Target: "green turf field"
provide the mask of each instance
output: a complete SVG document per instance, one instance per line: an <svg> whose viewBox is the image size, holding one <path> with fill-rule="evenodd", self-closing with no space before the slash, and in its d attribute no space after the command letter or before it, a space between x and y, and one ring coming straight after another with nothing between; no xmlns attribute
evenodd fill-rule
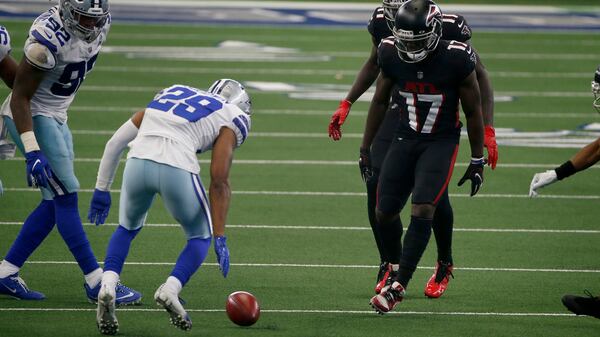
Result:
<svg viewBox="0 0 600 337"><path fill-rule="evenodd" d="M599 201L600 180L597 166L542 191L543 198L531 200L526 196L532 175L566 161L577 149L561 149L500 146L500 160L496 171L485 170L486 183L477 198L468 198L467 187L456 186L470 156L465 138L450 189L455 214L454 259L457 267L447 293L439 300L428 300L421 294L435 262L435 244L430 245L408 290L408 295L393 314L380 318L369 308L378 258L366 216L364 188L355 164L368 103L356 103L343 129L345 136L339 143L327 138L327 123L338 102L288 98L287 94L251 91L254 104L253 132L236 154L231 179L233 194L227 232L232 264L229 278L223 279L216 266L213 252L182 293L194 323L193 336L546 336L598 336L599 320L570 316L559 300L564 293L600 292ZM205 88L218 78L229 77L249 81L349 85L370 49L368 34L364 29L122 25L114 24L106 46L177 46L212 47L224 40L255 42L277 47L297 48L306 55L321 56L333 55L328 62L231 62L183 61L133 57L123 53L103 53L80 90L70 112L69 124L74 134L77 174L81 184L80 211L85 218L103 146L113 130L152 98L157 90L177 82ZM495 33L475 32L473 42L491 73L497 96L517 96L513 101L496 103L495 126L523 131L575 130L581 124L600 121L591 106L590 82L600 54L600 39L594 34ZM24 302L0 297L0 336L96 336L95 307L85 301L80 272L56 230L24 266L21 274L31 288L44 292L49 298L42 302ZM144 293L143 305L119 310L120 336L172 336L185 334L168 325L168 316L153 305L152 294L167 276L184 242L183 234L158 200L148 216L148 225L136 239L122 277L124 283ZM0 175L7 191L0 199L0 254L5 254L19 230L19 225L39 200L38 192L26 188L23 159L0 162ZM228 321L223 310L227 294L244 289L257 295L263 311L260 321L251 328L238 328ZM118 193L113 193L113 207L106 226L85 228L98 258L102 259L117 218ZM14 56L19 60L29 21L3 21L13 36ZM114 188L119 188L122 164ZM0 86L1 98L9 91Z"/></svg>

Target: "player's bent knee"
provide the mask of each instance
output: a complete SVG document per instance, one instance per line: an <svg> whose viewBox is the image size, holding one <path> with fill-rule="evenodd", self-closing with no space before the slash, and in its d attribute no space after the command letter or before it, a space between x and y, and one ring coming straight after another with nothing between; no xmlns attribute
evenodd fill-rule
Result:
<svg viewBox="0 0 600 337"><path fill-rule="evenodd" d="M421 218L432 219L434 215L436 207L432 204L413 204L412 206L412 210L411 215L417 217Z"/></svg>

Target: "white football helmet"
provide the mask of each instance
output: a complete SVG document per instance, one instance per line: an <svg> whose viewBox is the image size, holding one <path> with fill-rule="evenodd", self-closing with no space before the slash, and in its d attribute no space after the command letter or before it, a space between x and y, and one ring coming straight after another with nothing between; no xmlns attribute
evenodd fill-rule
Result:
<svg viewBox="0 0 600 337"><path fill-rule="evenodd" d="M393 30L395 18L396 13L402 4L409 0L383 0L382 6L384 10L384 16L386 20L386 22L390 30Z"/></svg>
<svg viewBox="0 0 600 337"><path fill-rule="evenodd" d="M108 19L109 11L109 5L108 0L60 0L59 12L62 20L68 32L89 43L95 40L101 32Z"/></svg>
<svg viewBox="0 0 600 337"><path fill-rule="evenodd" d="M216 81L209 87L208 92L223 97L227 103L233 104L237 106L245 113L249 115L251 114L251 100L248 94L243 85L239 82L235 80L229 79L220 79Z"/></svg>
<svg viewBox="0 0 600 337"><path fill-rule="evenodd" d="M595 73L594 79L591 84L593 94L594 94L595 99L593 103L594 108L600 113L600 66L599 66Z"/></svg>

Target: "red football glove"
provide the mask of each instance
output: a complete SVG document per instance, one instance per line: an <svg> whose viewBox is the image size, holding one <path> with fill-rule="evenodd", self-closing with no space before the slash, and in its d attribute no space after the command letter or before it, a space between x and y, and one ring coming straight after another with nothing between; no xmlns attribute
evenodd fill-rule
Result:
<svg viewBox="0 0 600 337"><path fill-rule="evenodd" d="M339 105L339 106L332 116L329 126L328 131L329 129L329 137L336 141L340 139L342 135L341 130L341 126L345 121L349 113L352 103L347 100L342 100Z"/></svg>
<svg viewBox="0 0 600 337"><path fill-rule="evenodd" d="M487 162L489 166L493 169L495 169L498 159L498 147L496 142L495 133L495 129L491 126L485 126L485 130L484 145L487 149L488 155Z"/></svg>

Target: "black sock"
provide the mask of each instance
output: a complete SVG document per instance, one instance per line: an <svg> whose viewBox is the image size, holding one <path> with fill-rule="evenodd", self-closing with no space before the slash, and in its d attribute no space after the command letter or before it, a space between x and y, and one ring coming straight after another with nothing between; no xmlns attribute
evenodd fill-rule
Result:
<svg viewBox="0 0 600 337"><path fill-rule="evenodd" d="M383 255L387 261L392 264L397 264L400 262L400 258L402 254L402 242L403 226L399 214L391 219L378 222L380 231L379 231L384 253Z"/></svg>
<svg viewBox="0 0 600 337"><path fill-rule="evenodd" d="M427 219L412 216L404 241L404 247L400 261L399 282L406 288L425 250L431 235L432 228L432 219Z"/></svg>
<svg viewBox="0 0 600 337"><path fill-rule="evenodd" d="M441 261L452 264L452 245L453 223L453 211L448 198L446 194L439 202L435 212L432 226L437 246L438 260Z"/></svg>
<svg viewBox="0 0 600 337"><path fill-rule="evenodd" d="M375 241L380 257L380 263L388 262L383 245L380 233L381 229L376 217L377 192L378 178L378 173L374 172L373 176L366 182L367 192L367 206L369 222L372 230Z"/></svg>

